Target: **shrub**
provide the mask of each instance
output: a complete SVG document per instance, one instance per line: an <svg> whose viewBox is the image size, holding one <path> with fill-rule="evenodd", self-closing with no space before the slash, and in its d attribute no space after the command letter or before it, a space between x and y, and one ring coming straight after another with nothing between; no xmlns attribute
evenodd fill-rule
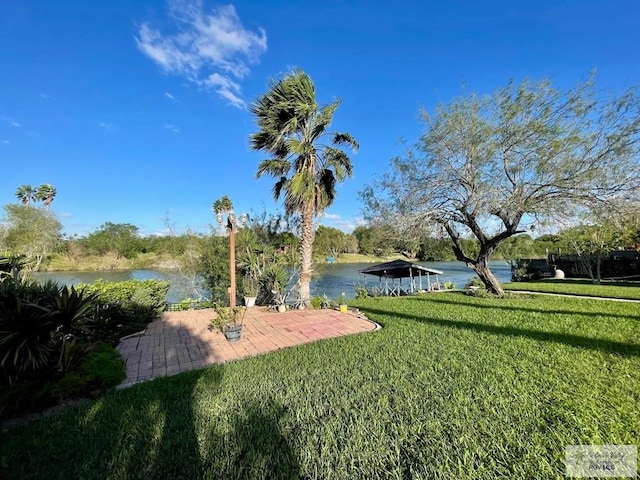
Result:
<svg viewBox="0 0 640 480"><path fill-rule="evenodd" d="M456 283L452 281L445 281L443 284L443 288L447 290L449 290L456 289L457 287Z"/></svg>
<svg viewBox="0 0 640 480"><path fill-rule="evenodd" d="M479 287L484 288L484 284L482 282L479 277L475 276L473 278L468 281L465 285L465 288L474 287Z"/></svg>
<svg viewBox="0 0 640 480"><path fill-rule="evenodd" d="M321 307L322 301L322 297L320 296L315 296L311 298L311 305L314 309L318 309Z"/></svg>
<svg viewBox="0 0 640 480"><path fill-rule="evenodd" d="M2 380L10 383L21 377L30 377L36 372L53 368L56 364L61 371L71 364L71 348L65 348L65 341L76 337L90 339L92 332L89 317L95 307L95 297L73 287L60 287L51 281L40 285L32 280L17 281L11 277L5 277L0 283L0 366Z"/></svg>
<svg viewBox="0 0 640 480"><path fill-rule="evenodd" d="M361 285L359 285L355 287L355 293L356 299L364 299L368 297L368 292L367 288Z"/></svg>
<svg viewBox="0 0 640 480"><path fill-rule="evenodd" d="M92 284L81 286L86 292L97 295L98 308L94 312L94 328L97 333L96 338L115 344L119 338L136 332L142 329L156 316L166 308L166 295L169 288L169 282L158 280L147 280L143 281L133 280L121 282L109 282L98 280Z"/></svg>
<svg viewBox="0 0 640 480"><path fill-rule="evenodd" d="M87 396L95 396L121 383L125 377L125 365L120 355L112 346L102 343L89 347L84 343L79 347L88 353L62 377L51 375L29 380L21 380L7 387L0 389L0 419L15 417L42 410L74 397Z"/></svg>
<svg viewBox="0 0 640 480"><path fill-rule="evenodd" d="M277 264L273 264L266 267L260 279L260 283L262 291L271 293L274 298L273 298L268 301L278 303L284 302L286 295L286 288L289 281L287 268Z"/></svg>
<svg viewBox="0 0 640 480"><path fill-rule="evenodd" d="M73 396L84 395L95 395L119 384L126 378L124 362L119 353L111 346L105 343L98 343L93 350L84 357L77 367L66 373L57 384L54 389L55 394L62 400Z"/></svg>
<svg viewBox="0 0 640 480"><path fill-rule="evenodd" d="M38 285L30 282L22 283L13 281L10 277L6 277L0 284L0 359L1 383L11 383L23 376L27 376L50 365L54 346L51 338L56 327L55 322L45 307L39 305ZM44 286L40 290L41 299L46 290Z"/></svg>

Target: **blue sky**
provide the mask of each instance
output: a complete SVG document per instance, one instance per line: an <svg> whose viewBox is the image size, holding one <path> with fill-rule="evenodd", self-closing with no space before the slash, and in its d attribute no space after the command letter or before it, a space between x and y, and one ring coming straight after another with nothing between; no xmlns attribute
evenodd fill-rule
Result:
<svg viewBox="0 0 640 480"><path fill-rule="evenodd" d="M52 206L68 233L87 234L106 222L137 224L143 234L163 233L167 215L177 230L205 231L214 220L210 205L215 199L228 194L238 211L277 211L280 206L271 199L272 178L255 179L256 166L265 156L249 150L248 138L256 126L245 105L267 90L269 80L300 66L313 78L320 103L343 99L334 119L333 130L351 132L361 145L354 157L354 178L339 186L339 195L320 223L350 231L358 224L361 207L357 192L387 168L390 159L404 151L403 139L412 144L420 135L419 114L466 92L489 93L513 80L551 78L557 88L571 88L596 68L598 88L615 93L640 83L640 4L637 0L501 1L238 1L232 4L190 0L89 2L78 0L47 2L32 0L5 0L0 7L0 205L15 202L14 191L22 184L52 183L59 192Z"/></svg>

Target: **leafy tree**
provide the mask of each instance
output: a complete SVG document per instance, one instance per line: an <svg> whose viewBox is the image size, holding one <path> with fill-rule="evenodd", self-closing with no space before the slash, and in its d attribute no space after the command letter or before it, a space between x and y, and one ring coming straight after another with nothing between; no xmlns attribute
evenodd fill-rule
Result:
<svg viewBox="0 0 640 480"><path fill-rule="evenodd" d="M590 220L573 227L565 229L559 234L559 239L564 251L574 253L578 258L579 264L583 272L589 276L595 284L601 284L601 268L603 259L609 255L612 251L626 248L634 243L640 223L636 217L630 216L619 217L614 214L601 212L598 216L591 216Z"/></svg>
<svg viewBox="0 0 640 480"><path fill-rule="evenodd" d="M346 235L345 236L345 253L358 253L358 241L356 237L352 234L348 234Z"/></svg>
<svg viewBox="0 0 640 480"><path fill-rule="evenodd" d="M54 199L57 193L56 188L49 184L44 184L39 186L35 193L35 196L38 201L42 201L47 209L48 211L50 208L50 206Z"/></svg>
<svg viewBox="0 0 640 480"><path fill-rule="evenodd" d="M15 194L22 204L26 205L30 205L31 201L36 200L36 192L31 185L26 184L21 186L17 189Z"/></svg>
<svg viewBox="0 0 640 480"><path fill-rule="evenodd" d="M562 245L559 243L560 239L558 235L554 234L545 234L538 237L534 239L535 250L539 256L546 257L550 254L559 254Z"/></svg>
<svg viewBox="0 0 640 480"><path fill-rule="evenodd" d="M141 245L139 240L138 227L128 223L115 223L107 222L98 228L98 230L90 234L86 238L81 239L81 243L88 249L98 254L103 255L109 252L115 252L119 257L132 258L136 256L141 250Z"/></svg>
<svg viewBox="0 0 640 480"><path fill-rule="evenodd" d="M327 255L337 257L346 250L348 246L347 241L347 235L339 229L319 225L316 230L314 242L313 246L315 251L324 256Z"/></svg>
<svg viewBox="0 0 640 480"><path fill-rule="evenodd" d="M260 130L250 136L251 149L265 152L271 157L258 164L257 177L267 174L278 179L273 188L274 199L279 199L283 193L285 212L289 215L297 213L301 215L301 268L299 282L301 299L306 305L310 305L310 284L312 269L313 241L314 237L313 219L333 203L336 193L335 184L352 175L352 165L348 155L339 147L348 146L357 151L358 144L349 133L329 133L327 130L339 105L339 99L324 107L317 104L314 84L309 76L301 70L295 70L271 84L268 92L258 98L250 107ZM322 143L328 137L328 143Z"/></svg>
<svg viewBox="0 0 640 480"><path fill-rule="evenodd" d="M62 226L55 215L51 212L25 204L9 204L4 207L5 215L5 220L0 230L0 250L6 250L19 255L23 255L32 262L29 267L37 271L43 262L60 244Z"/></svg>
<svg viewBox="0 0 640 480"><path fill-rule="evenodd" d="M537 250L534 239L529 234L519 234L507 239L498 247L497 252L502 258L510 262L512 262L518 259L528 259L541 256Z"/></svg>
<svg viewBox="0 0 640 480"><path fill-rule="evenodd" d="M362 193L370 216L387 219L400 217L407 231L424 231L424 225L437 225L452 239L455 255L476 273L490 292L500 296L504 291L489 268L489 261L500 244L508 238L523 232L525 223L569 216L583 210L614 208L631 201L637 196L640 183L638 148L640 137L640 101L634 89L617 98L598 99L593 80L563 93L553 88L549 82L510 84L489 96L460 98L445 106L439 106L433 116L423 112L425 131L417 145L403 158L393 159L391 172ZM477 255L466 251L462 242L465 235L472 235L480 245Z"/></svg>
<svg viewBox="0 0 640 480"><path fill-rule="evenodd" d="M229 260L229 238L220 236L211 235L203 239L200 243L200 250L198 253L197 272L204 280L205 286L211 293L211 300L217 303L224 304L228 304L228 287L230 283Z"/></svg>
<svg viewBox="0 0 640 480"><path fill-rule="evenodd" d="M384 228L373 226L368 226L360 225L355 228L353 234L357 238L359 253L366 255L386 256L394 251L394 249L386 233Z"/></svg>
<svg viewBox="0 0 640 480"><path fill-rule="evenodd" d="M455 260L455 258L451 246L451 240L447 238L428 236L424 236L420 242L420 247L417 255L420 260L427 261L446 261Z"/></svg>

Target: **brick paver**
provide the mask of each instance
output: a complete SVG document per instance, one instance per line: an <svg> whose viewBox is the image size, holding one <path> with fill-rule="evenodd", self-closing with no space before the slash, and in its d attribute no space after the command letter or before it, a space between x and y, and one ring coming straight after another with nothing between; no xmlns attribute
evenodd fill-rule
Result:
<svg viewBox="0 0 640 480"><path fill-rule="evenodd" d="M241 340L231 343L220 332L209 330L209 322L216 315L212 309L167 312L147 326L143 334L121 340L117 348L126 362L126 378L121 387L159 377L199 368L216 363L221 363L262 354L280 349L324 339L375 330L380 327L356 312L341 313L335 310L293 310L283 313L275 312L264 307L255 307L246 310Z"/></svg>

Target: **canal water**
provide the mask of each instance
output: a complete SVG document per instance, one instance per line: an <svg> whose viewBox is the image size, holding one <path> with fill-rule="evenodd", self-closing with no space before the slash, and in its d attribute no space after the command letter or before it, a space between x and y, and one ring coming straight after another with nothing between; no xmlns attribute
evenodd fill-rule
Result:
<svg viewBox="0 0 640 480"><path fill-rule="evenodd" d="M58 272L39 272L33 275L42 280L50 279L60 284L73 285L80 283L91 283L98 279L112 282L130 280L160 279L169 281L170 287L167 298L168 302L175 303L186 298L195 297L191 282L177 271L165 270L147 270L99 271ZM345 298L353 298L355 294L355 286L367 283L372 286L378 283L377 277L363 275L359 271L374 265L370 263L355 263L351 264L326 264L318 268L318 273L311 281L311 292L313 296L320 295L326 295L335 301L344 293ZM451 281L461 288L474 277L473 272L461 262L419 262L420 265L444 272L439 278L441 282ZM504 282L510 281L511 276L509 264L504 261L494 261L490 263L492 271L499 281Z"/></svg>

